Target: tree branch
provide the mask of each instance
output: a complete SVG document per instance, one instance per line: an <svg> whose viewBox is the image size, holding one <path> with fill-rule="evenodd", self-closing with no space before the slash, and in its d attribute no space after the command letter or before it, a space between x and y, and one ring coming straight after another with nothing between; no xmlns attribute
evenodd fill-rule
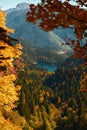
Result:
<svg viewBox="0 0 87 130"><path fill-rule="evenodd" d="M68 14L68 16L75 20L79 21L80 22L87 23L87 21L80 19Z"/></svg>

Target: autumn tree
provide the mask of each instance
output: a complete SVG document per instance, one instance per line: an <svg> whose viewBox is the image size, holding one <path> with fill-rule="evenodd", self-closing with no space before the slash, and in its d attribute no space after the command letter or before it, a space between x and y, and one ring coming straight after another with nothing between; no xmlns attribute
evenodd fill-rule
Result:
<svg viewBox="0 0 87 130"><path fill-rule="evenodd" d="M80 58L84 59L85 63L87 63L87 41L85 41L85 45L83 46L80 45L80 40L87 37L87 0L71 0L66 0L63 2L60 0L42 0L40 1L42 2L37 5L31 4L29 10L26 15L27 19L27 21L31 22L35 24L37 20L38 20L40 28L46 31L50 31L60 26L64 28L69 28L74 29L74 32L77 38L77 40L76 41L71 39L71 42L73 46L73 49L75 53L73 56L75 58ZM76 3L74 4L73 5L73 1Z"/></svg>
<svg viewBox="0 0 87 130"><path fill-rule="evenodd" d="M16 76L17 76L15 69L15 67L18 64L20 67L20 62L15 63L15 65L14 64L14 60L18 61L16 60L21 56L22 52L21 53L22 46L19 44L14 44L19 41L18 40L10 37L9 34L10 33L14 32L14 30L9 28L5 26L6 18L6 13L0 10L0 130L5 130L3 129L10 130L22 130L22 128L24 128L26 123L25 119L18 114L18 112L12 110L16 107L16 103L18 100L18 91L20 90L20 86L19 85L15 85L14 81L16 80ZM22 67L23 69L23 65L22 63Z"/></svg>

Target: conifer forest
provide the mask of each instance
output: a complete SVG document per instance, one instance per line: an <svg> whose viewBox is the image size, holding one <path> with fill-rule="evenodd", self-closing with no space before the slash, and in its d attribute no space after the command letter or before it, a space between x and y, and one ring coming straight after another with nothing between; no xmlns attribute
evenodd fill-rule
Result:
<svg viewBox="0 0 87 130"><path fill-rule="evenodd" d="M0 130L87 130L87 0L42 0L36 4L31 0L33 2L24 3L20 0L20 4L18 4L15 8L11 8L7 10L0 9Z"/></svg>

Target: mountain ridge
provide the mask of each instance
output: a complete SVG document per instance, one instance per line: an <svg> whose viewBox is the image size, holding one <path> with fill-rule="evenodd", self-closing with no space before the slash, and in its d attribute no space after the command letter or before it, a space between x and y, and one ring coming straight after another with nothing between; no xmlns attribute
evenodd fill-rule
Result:
<svg viewBox="0 0 87 130"><path fill-rule="evenodd" d="M67 47L65 46L60 45L65 42L64 41L63 39L62 39L52 31L50 32L45 32L38 27L38 24L32 25L34 24L26 22L26 14L29 9L29 5L26 3L21 3L19 4L14 8L9 11L10 10L5 11L7 12L7 26L12 27L10 28L14 28L15 32L16 33L10 35L16 38L22 39L22 38L27 40L27 41L31 42L36 45L43 48L44 47L52 47L57 48L63 50L68 49L66 50L71 51L71 49L68 45ZM24 8L23 6L24 4Z"/></svg>

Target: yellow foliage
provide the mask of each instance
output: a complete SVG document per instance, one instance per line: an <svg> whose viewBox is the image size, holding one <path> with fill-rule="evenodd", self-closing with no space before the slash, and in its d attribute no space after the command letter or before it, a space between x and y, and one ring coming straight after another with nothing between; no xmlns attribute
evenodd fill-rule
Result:
<svg viewBox="0 0 87 130"><path fill-rule="evenodd" d="M0 55L4 57L5 58L7 58L5 60L1 59L3 60L0 60L1 61L0 66L10 66L8 65L13 66L13 62L12 64L14 58L17 58L23 53L19 50L23 47L19 44L18 44L15 46L11 46L6 43L5 43L2 41L0 41L0 47L5 47L5 49L1 49L0 51Z"/></svg>
<svg viewBox="0 0 87 130"><path fill-rule="evenodd" d="M40 102L42 103L44 100L44 98L42 94L40 94L39 97Z"/></svg>
<svg viewBox="0 0 87 130"><path fill-rule="evenodd" d="M81 88L86 87L87 87L87 73L84 74L84 80L83 78L80 82L81 86Z"/></svg>
<svg viewBox="0 0 87 130"><path fill-rule="evenodd" d="M1 11L0 9L0 27L1 27L7 31L9 33L13 33L14 31L14 30L5 26L6 20L6 13Z"/></svg>
<svg viewBox="0 0 87 130"><path fill-rule="evenodd" d="M22 117L16 112L11 111L9 114L9 115L8 119L5 119L5 118L1 112L0 113L0 130L23 130L21 129L25 126L26 122L24 118Z"/></svg>
<svg viewBox="0 0 87 130"><path fill-rule="evenodd" d="M0 9L0 26L1 28L0 37L1 35L0 39L1 37L0 42L0 67L6 66L5 67L7 68L9 66L13 66L13 61L15 58L19 58L19 56L23 53L19 50L23 48L22 47L20 44L18 44L14 46L11 45L7 42L8 38L8 34L9 32L13 32L13 29L11 29L5 26L6 17L6 13L1 11ZM15 75L10 73L9 75L6 75L6 69L4 72L4 76L1 76L0 79L0 107L3 107L3 109L9 110L15 107L17 105L13 104L16 103L14 102L18 100L18 92L16 91L20 90L20 86L16 86L18 87L16 89L14 82L16 79ZM5 33L4 31L5 29Z"/></svg>
<svg viewBox="0 0 87 130"><path fill-rule="evenodd" d="M5 49L0 49L0 59L1 57L0 62L0 66L10 66L8 65L13 66L13 64L12 63L14 58L17 58L23 53L19 50L23 48L22 47L20 44L15 45L17 46L13 46L9 45L6 41L5 43L4 40L0 40L0 47L3 47ZM7 40L8 40L8 36L5 35L9 35L7 34L10 33L14 32L13 29L11 29L5 26L6 16L5 12L0 11L0 27L4 29L5 30L6 30L5 34L4 35L6 36L3 37ZM0 32L1 34L1 39L2 37L3 32Z"/></svg>
<svg viewBox="0 0 87 130"><path fill-rule="evenodd" d="M12 67L14 66L13 62L15 58L19 58L22 53L21 51L22 47L20 44L14 45L16 46L11 45L9 40L8 33L10 33L14 32L13 29L11 29L5 26L6 17L6 13L1 11L0 9L0 30L1 28L0 35L0 71L1 69L0 78L0 130L22 130L22 127L23 129L25 123L26 123L25 119L22 117L17 115L19 114L16 113L16 115L14 111L12 115L11 113L9 118L5 118L3 114L2 110L7 112L9 113L13 112L10 110L17 106L16 105L15 102L19 101L18 100L18 91L19 91L21 87L19 85L15 86L14 81L16 80L16 76L15 76L12 71L9 75L9 73L7 73L8 67L12 66ZM2 68L3 67L7 68L4 71L3 73ZM17 117L19 122L16 122L17 118L16 120Z"/></svg>
<svg viewBox="0 0 87 130"><path fill-rule="evenodd" d="M16 87L14 85L13 81L16 79L14 75L12 74L7 76L1 77L0 78L0 106L3 106L4 109L9 110L15 107L17 105L14 105L14 102L18 100L17 94L18 96L17 91L18 90L20 89L16 89Z"/></svg>
<svg viewBox="0 0 87 130"><path fill-rule="evenodd" d="M5 25L6 17L6 13L1 11L0 9L0 27L6 26Z"/></svg>

